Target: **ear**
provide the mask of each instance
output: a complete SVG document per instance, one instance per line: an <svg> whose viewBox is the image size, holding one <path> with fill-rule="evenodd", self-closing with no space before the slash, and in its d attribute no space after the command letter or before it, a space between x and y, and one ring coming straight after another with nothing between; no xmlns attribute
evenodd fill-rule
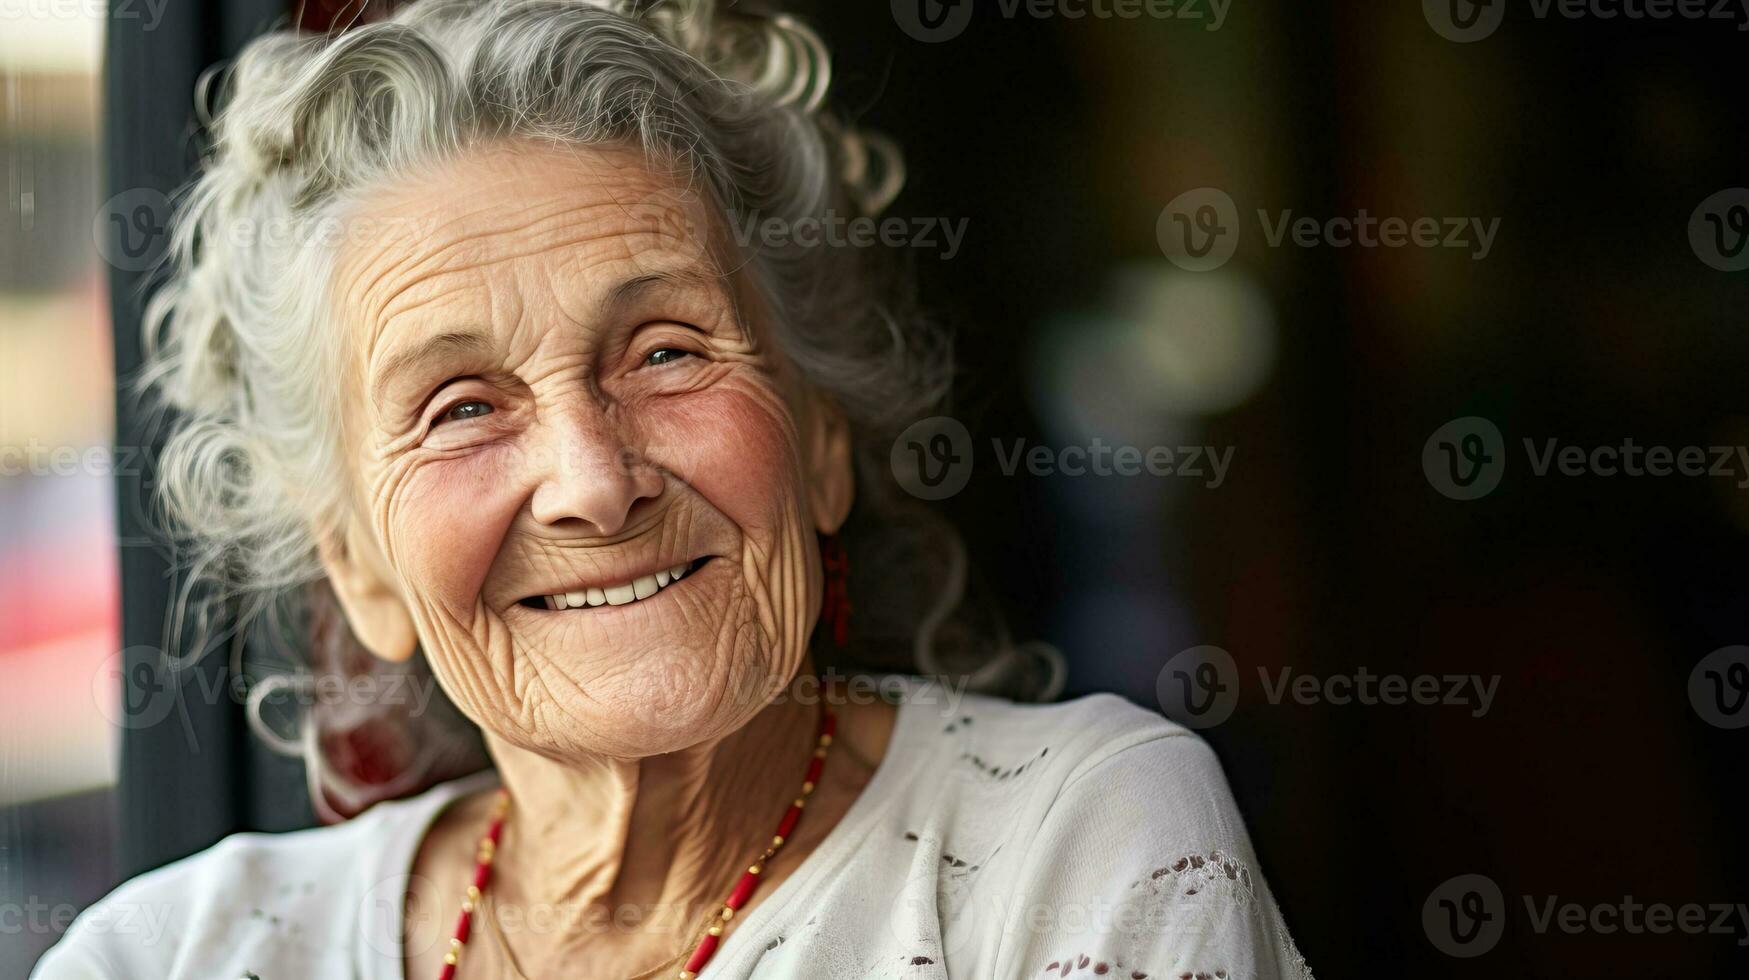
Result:
<svg viewBox="0 0 1749 980"><path fill-rule="evenodd" d="M343 527L318 542L318 552L332 588L355 635L366 648L381 659L398 662L410 659L418 643L411 617L378 546L368 530L349 518Z"/></svg>
<svg viewBox="0 0 1749 980"><path fill-rule="evenodd" d="M855 494L850 427L844 413L832 399L816 391L810 399L808 446L809 499L817 531L825 536L836 533L848 516Z"/></svg>

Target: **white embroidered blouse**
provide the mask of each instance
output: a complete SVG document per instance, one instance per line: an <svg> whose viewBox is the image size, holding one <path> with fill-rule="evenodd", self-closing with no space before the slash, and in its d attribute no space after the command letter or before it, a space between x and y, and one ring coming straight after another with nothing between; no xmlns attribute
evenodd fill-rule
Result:
<svg viewBox="0 0 1749 980"><path fill-rule="evenodd" d="M1190 731L1114 696L1099 695L1050 706L1022 706L974 696L930 698L914 685L901 707L889 750L866 789L817 850L734 928L700 980L817 980L1110 977L1119 980L1311 980L1254 860L1242 821L1212 750ZM127 882L82 915L35 969L36 980L339 980L403 980L402 918L411 865L425 830L448 801L492 784L489 772L436 787L415 798L382 804L341 825L291 833L234 835L204 852ZM444 942L436 929L408 941Z"/></svg>

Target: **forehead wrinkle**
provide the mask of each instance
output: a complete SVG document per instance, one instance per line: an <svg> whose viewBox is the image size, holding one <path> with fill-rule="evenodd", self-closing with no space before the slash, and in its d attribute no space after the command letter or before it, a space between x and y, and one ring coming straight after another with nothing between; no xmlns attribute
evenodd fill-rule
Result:
<svg viewBox="0 0 1749 980"><path fill-rule="evenodd" d="M375 219L404 233L388 245L411 245L403 265L443 257L446 250L497 234L536 230L542 222L562 222L561 227L577 227L575 210L608 206L630 220L630 207L656 190L672 187L673 179L650 171L643 154L630 147L614 145L577 146L511 141L489 144L432 163L380 188L368 205L360 196L349 209L355 219ZM562 175L557 178L544 164L556 156L563 159ZM419 248L446 237L450 244L431 253ZM514 211L498 206L505 198L518 202ZM378 251L403 251L393 247Z"/></svg>
<svg viewBox="0 0 1749 980"><path fill-rule="evenodd" d="M599 285L612 276L589 274L602 266L621 261L643 266L663 257L661 251L635 248L626 230L609 221L591 228L588 219L573 220L577 216L604 207L619 212L612 202L567 207L537 220L451 241L434 250L408 255L373 277L362 291L374 348L394 319L422 307L451 289L481 286L493 293L491 268L535 259L551 277L566 279L564 293L579 285L585 286L582 308L594 307L601 313L609 312L608 287ZM655 273L671 283L704 285L720 296L722 286L690 262L678 270ZM473 281L449 288L443 281L454 276ZM623 283L614 287L623 299Z"/></svg>
<svg viewBox="0 0 1749 980"><path fill-rule="evenodd" d="M376 347L398 322L408 317L441 309L452 305L483 304L489 309L492 303L492 292L489 278L471 277L466 274L489 263L480 263L459 268L431 268L417 272L404 282L392 287L392 291L377 304L371 322L371 345L373 354Z"/></svg>
<svg viewBox="0 0 1749 980"><path fill-rule="evenodd" d="M616 236L618 229L604 228L568 241L552 240L560 236L541 235L543 223L562 229L578 230L588 222L562 220L578 209L573 208L544 218L489 230L460 230L436 248L413 249L374 277L364 293L384 293L374 305L378 318L393 318L395 307L404 303L421 304L420 287L453 276L471 277L496 266L532 258L557 250L570 251L586 249L603 239Z"/></svg>

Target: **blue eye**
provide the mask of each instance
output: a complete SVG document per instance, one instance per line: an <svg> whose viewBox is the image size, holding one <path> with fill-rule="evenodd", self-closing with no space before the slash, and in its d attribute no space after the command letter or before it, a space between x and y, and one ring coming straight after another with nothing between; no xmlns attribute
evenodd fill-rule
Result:
<svg viewBox="0 0 1749 980"><path fill-rule="evenodd" d="M458 421L476 418L491 414L494 410L492 406L482 401L473 400L460 403L452 407L440 417L439 422Z"/></svg>
<svg viewBox="0 0 1749 980"><path fill-rule="evenodd" d="M646 359L647 364L653 366L659 366L671 363L687 357L693 356L690 352L675 348L661 348L650 353Z"/></svg>

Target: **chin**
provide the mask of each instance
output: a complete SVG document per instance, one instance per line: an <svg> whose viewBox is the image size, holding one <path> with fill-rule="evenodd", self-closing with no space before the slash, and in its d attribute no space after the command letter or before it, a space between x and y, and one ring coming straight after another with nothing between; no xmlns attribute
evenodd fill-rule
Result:
<svg viewBox="0 0 1749 980"><path fill-rule="evenodd" d="M752 617L717 627L693 621L677 629L651 630L643 635L664 637L633 644L605 642L605 625L562 621L525 644L519 641L516 657L535 668L540 681L524 686L523 702L515 710L486 712L473 720L513 744L560 760L593 757L637 759L677 752L725 737L749 723L800 668L803 653L778 654Z"/></svg>

